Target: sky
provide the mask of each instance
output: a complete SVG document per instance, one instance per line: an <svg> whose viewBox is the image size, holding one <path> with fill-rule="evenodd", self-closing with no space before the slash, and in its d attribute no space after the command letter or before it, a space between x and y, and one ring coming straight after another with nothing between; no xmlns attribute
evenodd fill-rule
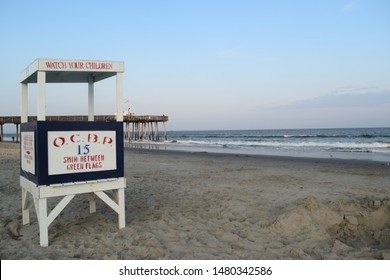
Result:
<svg viewBox="0 0 390 280"><path fill-rule="evenodd" d="M167 130L253 129L364 127L390 127L390 0L329 0L325 1L249 0L125 1L116 0L108 1L13 1L1 0L0 5L0 80L0 115L20 115L20 72L37 58L121 61L125 63L123 111L130 109L138 115L169 115ZM46 89L46 115L87 114L88 84L47 84ZM95 114L113 114L115 110L115 77L95 83ZM36 115L36 84L29 84L29 114ZM4 126L12 132L15 128Z"/></svg>

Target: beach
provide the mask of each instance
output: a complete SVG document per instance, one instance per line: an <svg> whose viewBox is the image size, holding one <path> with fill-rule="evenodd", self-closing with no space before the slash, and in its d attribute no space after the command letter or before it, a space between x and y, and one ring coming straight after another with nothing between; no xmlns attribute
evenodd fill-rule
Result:
<svg viewBox="0 0 390 280"><path fill-rule="evenodd" d="M234 259L390 259L390 166L385 162L250 155L175 151L132 148L125 149L125 174L127 187L125 191L126 213L126 228L118 229L117 214L105 204L98 200L96 213L90 215L88 200L84 195L77 195L49 227L49 247L39 246L39 229L34 208L31 202L31 225L22 225L21 190L19 183L19 145L14 143L0 143L0 204L1 226L0 256L1 260L12 259L141 259L219 260ZM9 231L19 227L21 236L18 241L11 238ZM49 209L56 205L59 199L49 200Z"/></svg>

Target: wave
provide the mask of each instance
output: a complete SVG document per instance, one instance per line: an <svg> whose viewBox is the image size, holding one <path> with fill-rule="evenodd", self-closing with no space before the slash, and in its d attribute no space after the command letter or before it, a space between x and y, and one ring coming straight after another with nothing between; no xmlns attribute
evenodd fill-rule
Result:
<svg viewBox="0 0 390 280"><path fill-rule="evenodd" d="M257 135L223 134L178 134L173 136L178 139L259 139L257 140L266 139L280 139L289 138L293 139L308 138L344 138L348 139L367 138L390 138L390 134L362 134L356 135L334 134L285 134L281 135L277 134L261 135L257 134Z"/></svg>
<svg viewBox="0 0 390 280"><path fill-rule="evenodd" d="M217 147L240 148L238 147L257 148L267 148L290 149L307 149L334 150L345 151L368 152L390 152L390 143L388 142L359 143L353 142L316 142L312 141L292 142L268 141L260 141L262 142L254 141L213 141L191 140L178 140L177 143L181 145L211 146Z"/></svg>

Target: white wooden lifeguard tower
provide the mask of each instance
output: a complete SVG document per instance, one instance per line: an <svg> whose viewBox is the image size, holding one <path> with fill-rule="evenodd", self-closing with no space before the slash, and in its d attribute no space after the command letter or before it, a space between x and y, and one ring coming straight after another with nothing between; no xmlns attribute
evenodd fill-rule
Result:
<svg viewBox="0 0 390 280"><path fill-rule="evenodd" d="M125 227L125 207L124 190L126 186L124 175L123 134L123 83L124 63L116 61L99 61L44 59L37 59L21 72L21 152L20 185L22 189L22 202L23 224L30 224L30 213L27 204L27 195L32 194L39 225L40 245L45 247L49 245L48 227L72 199L79 194L86 194L89 199L90 213L96 212L96 197L100 198L118 214L119 228ZM45 104L45 83L88 83L88 122L64 121L46 121ZM112 76L116 76L116 121L110 122L94 122L94 83ZM37 121L28 122L28 83L37 83ZM64 197L48 214L47 200L53 197ZM106 191L114 191L114 200L107 195Z"/></svg>

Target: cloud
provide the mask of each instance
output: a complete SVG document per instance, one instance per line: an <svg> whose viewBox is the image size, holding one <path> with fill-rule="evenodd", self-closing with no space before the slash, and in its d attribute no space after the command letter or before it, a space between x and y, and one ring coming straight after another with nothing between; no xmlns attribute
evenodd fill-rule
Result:
<svg viewBox="0 0 390 280"><path fill-rule="evenodd" d="M371 91L378 90L378 87L371 86L361 87L343 86L345 87L339 87L334 89L331 93L332 94L347 94L358 93Z"/></svg>
<svg viewBox="0 0 390 280"><path fill-rule="evenodd" d="M232 49L228 49L221 52L219 54L220 57L228 58L235 57L239 57L243 55L239 48L230 48Z"/></svg>
<svg viewBox="0 0 390 280"><path fill-rule="evenodd" d="M336 94L332 94L320 96L311 99L296 101L285 105L269 108L270 109L307 109L330 108L345 108L368 107L372 107L390 103L390 90L378 92L370 93L355 93L355 92Z"/></svg>
<svg viewBox="0 0 390 280"><path fill-rule="evenodd" d="M343 8L344 11L350 12L354 10L356 6L356 1L350 1L344 5Z"/></svg>

